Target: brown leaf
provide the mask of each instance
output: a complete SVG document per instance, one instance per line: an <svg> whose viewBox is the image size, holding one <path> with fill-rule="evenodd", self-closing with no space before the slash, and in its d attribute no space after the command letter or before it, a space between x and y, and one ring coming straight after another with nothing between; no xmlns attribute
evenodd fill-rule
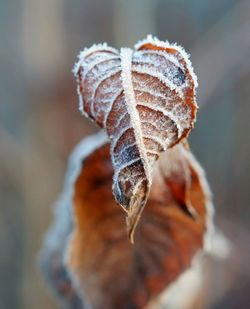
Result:
<svg viewBox="0 0 250 309"><path fill-rule="evenodd" d="M113 193L117 201L128 214L128 230L132 241L133 233L147 200L152 182L152 175L154 163L159 157L160 153L176 144L187 135L193 126L197 109L195 98L196 77L186 54L182 48L174 44L163 42L149 36L147 39L137 44L134 51L128 48L122 48L120 52L104 44L100 45L95 45L83 51L80 55L74 71L77 78L80 101L80 109L92 119L101 127L105 129L110 139L111 157L114 170L113 185Z"/></svg>
<svg viewBox="0 0 250 309"><path fill-rule="evenodd" d="M54 293L63 301L67 308L78 309L83 309L82 302L78 296L73 286L69 270L64 261L68 245L68 239L72 232L74 223L72 218L73 208L73 198L75 181L82 168L82 160L90 155L97 148L107 142L107 138L102 131L97 134L84 139L76 146L70 157L63 190L58 199L55 205L54 212L54 220L44 240L42 248L39 254L39 264L46 281L50 286Z"/></svg>
<svg viewBox="0 0 250 309"><path fill-rule="evenodd" d="M147 205L136 232L137 241L133 246L127 238L122 209L116 206L111 190L113 170L109 149L110 145L104 139L94 137L82 143L78 149L78 159L81 163L79 170L71 180L73 195L73 201L74 223L73 232L68 242L66 265L73 278L73 283L84 304L90 304L93 309L109 309L142 308L178 277L183 271L189 267L194 256L204 247L205 237L208 231L211 217L210 200L210 195L203 171L190 152L181 144L163 153L154 168L152 186Z"/></svg>

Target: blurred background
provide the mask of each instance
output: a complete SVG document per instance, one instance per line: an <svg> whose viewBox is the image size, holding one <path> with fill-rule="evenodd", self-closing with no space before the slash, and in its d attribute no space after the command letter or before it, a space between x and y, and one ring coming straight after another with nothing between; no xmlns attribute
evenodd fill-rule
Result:
<svg viewBox="0 0 250 309"><path fill-rule="evenodd" d="M200 108L196 125L190 136L190 142L194 153L205 169L214 195L217 225L230 240L234 249L233 257L226 263L214 265L216 279L207 292L212 300L221 291L216 299L208 303L208 308L250 308L250 207L250 85L250 0L212 0L208 1L186 0L42 0L0 0L0 203L0 309L60 308L45 286L37 266L37 255L45 232L52 220L52 205L62 188L68 156L78 141L98 129L78 112L78 101L75 82L71 70L80 50L97 42L106 42L114 47L131 46L150 33L161 39L179 43L189 52L199 81L198 100Z"/></svg>

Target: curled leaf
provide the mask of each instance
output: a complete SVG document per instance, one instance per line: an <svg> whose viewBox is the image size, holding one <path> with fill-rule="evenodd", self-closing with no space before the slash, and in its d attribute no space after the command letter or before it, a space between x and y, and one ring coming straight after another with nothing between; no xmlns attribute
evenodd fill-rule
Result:
<svg viewBox="0 0 250 309"><path fill-rule="evenodd" d="M165 152L156 163L153 176L152 188L149 195L147 206L136 231L137 241L133 246L127 238L126 229L123 223L123 210L116 206L111 189L113 171L108 144L104 136L102 142L94 136L81 145L78 151L78 172L70 183L74 221L73 229L66 250L66 267L71 277L78 296L82 299L83 304L95 309L108 309L143 308L189 267L195 255L204 247L210 224L211 214L210 195L203 171L190 152L181 144ZM91 148L93 152L86 152L86 148Z"/></svg>
<svg viewBox="0 0 250 309"><path fill-rule="evenodd" d="M128 214L128 229L131 239L143 209L147 200L152 183L153 167L161 152L175 145L187 135L193 126L195 119L197 107L195 100L196 77L186 54L182 48L174 44L163 42L149 36L146 40L138 43L134 50L127 48L122 48L120 52L104 44L100 45L95 45L83 51L80 55L74 71L77 78L80 101L80 109L101 127L105 129L109 137L111 157L114 170L113 185L112 189L116 200Z"/></svg>
<svg viewBox="0 0 250 309"><path fill-rule="evenodd" d="M74 227L73 216L73 199L75 182L78 175L82 168L82 162L83 158L87 157L97 148L104 144L107 139L103 132L101 132L93 137L86 138L76 146L70 157L64 187L62 192L56 203L54 210L54 221L44 240L42 249L39 255L39 264L46 280L54 292L64 304L67 304L67 308L78 309L83 309L82 303L73 286L69 270L65 262L65 252L67 251L69 234L71 234Z"/></svg>

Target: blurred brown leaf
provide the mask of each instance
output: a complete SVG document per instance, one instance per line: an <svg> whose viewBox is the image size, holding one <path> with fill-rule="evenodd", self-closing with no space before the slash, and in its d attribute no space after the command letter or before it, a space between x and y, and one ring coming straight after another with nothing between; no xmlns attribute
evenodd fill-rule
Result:
<svg viewBox="0 0 250 309"><path fill-rule="evenodd" d="M161 156L154 171L153 183L147 206L136 231L137 241L133 246L127 238L122 209L117 206L113 198L111 189L113 170L109 150L109 145L104 137L100 147L100 140L95 137L82 143L79 150L81 166L75 179L72 179L74 218L73 233L68 242L69 246L66 253L68 271L73 277L73 282L78 294L86 304L90 303L95 308L142 308L162 291L182 273L190 264L193 258L203 247L210 217L210 194L202 170L192 155L183 145L179 145L169 150ZM86 149L95 149L95 150L86 154Z"/></svg>

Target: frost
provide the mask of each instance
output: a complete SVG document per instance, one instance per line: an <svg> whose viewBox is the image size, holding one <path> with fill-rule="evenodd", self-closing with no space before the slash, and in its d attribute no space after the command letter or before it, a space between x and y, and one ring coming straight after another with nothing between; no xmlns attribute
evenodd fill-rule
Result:
<svg viewBox="0 0 250 309"><path fill-rule="evenodd" d="M87 48L80 52L78 56L78 60L75 64L72 71L75 76L77 76L77 74L81 65L83 65L86 58L88 56L91 54L101 51L105 51L110 52L114 54L118 54L118 52L117 50L113 48L108 46L107 43L103 43L99 44L95 44L91 46L93 47Z"/></svg>
<svg viewBox="0 0 250 309"><path fill-rule="evenodd" d="M148 35L146 39L141 40L134 45L136 46L134 46L136 50L140 50L141 49L143 45L150 43L158 47L165 48L167 49L170 48L174 49L179 52L182 58L183 58L188 70L194 81L195 88L199 87L198 86L198 83L196 73L195 75L190 59L189 61L190 56L191 55L187 54L183 47L179 45L176 43L172 43L172 44L167 41L164 42L159 40L158 38L151 36L153 35Z"/></svg>
<svg viewBox="0 0 250 309"><path fill-rule="evenodd" d="M127 107L127 109L131 119L131 124L135 132L135 138L138 144L139 148L140 154L148 181L151 182L151 178L148 172L148 163L145 146L144 147L142 132L140 125L140 118L138 112L136 108L136 103L132 79L132 54L133 54L132 50L123 48L121 51L121 58L122 76L121 74L123 87L124 88Z"/></svg>
<svg viewBox="0 0 250 309"><path fill-rule="evenodd" d="M182 90L177 86L173 83L171 82L169 78L167 78L157 70L154 68L148 68L143 65L134 65L133 70L138 73L146 74L152 77L156 77L160 82L167 86L170 90L175 92L177 96L179 96L182 100L184 97Z"/></svg>

